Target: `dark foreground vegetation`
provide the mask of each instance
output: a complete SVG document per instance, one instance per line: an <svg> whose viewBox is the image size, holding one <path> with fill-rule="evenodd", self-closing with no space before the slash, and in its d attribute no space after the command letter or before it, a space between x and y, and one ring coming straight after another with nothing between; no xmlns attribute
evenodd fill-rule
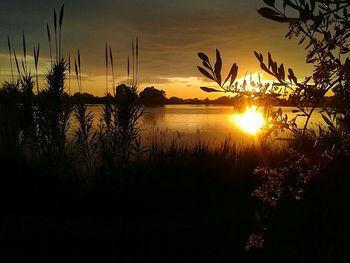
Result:
<svg viewBox="0 0 350 263"><path fill-rule="evenodd" d="M322 42L326 47L319 48L311 36L311 48L318 57L315 62L314 84L299 81L290 68L287 81L283 65L278 66L269 54L269 63L265 66L262 54L256 53L262 68L277 79L275 87L290 89L289 99L307 120L303 127L296 126L295 119L288 120L280 109L274 110L267 107L266 116L268 123L265 134L259 144L241 148L229 140L212 147L198 143L186 147L178 137L169 145L162 144L156 133L147 147L140 144L138 120L144 111L137 88L138 39L132 45L133 73L128 83L115 88L105 101L102 116L94 116L86 110L86 103L83 96L77 96L74 104L67 94L66 77L71 74L71 60L62 55L60 44L63 8L57 22L55 13L55 38L59 39L56 55L52 55L52 65L46 77L46 85L41 87L27 68L25 39L23 35L23 62L21 67L9 41L10 60L15 62L18 73L0 88L0 163L1 170L0 199L0 239L4 243L2 256L14 259L55 261L72 260L84 260L128 262L248 262L252 261L281 262L349 262L349 136L349 60L340 61L330 52L347 52L340 36L349 31L349 15L335 16L334 6L339 10L348 9L349 3L340 1L340 9L329 1L328 13L321 15L322 21L310 11L310 6L303 1L296 5L289 1L280 1L290 8L302 10L300 20L291 20L284 12L276 13L273 1L263 1L270 6L259 11L265 16L280 22L293 22L292 33L298 28L299 35L306 23L318 23L307 30L328 30L327 17L343 22L338 30L344 30L329 38L326 33ZM221 57L217 50L216 64L213 68L204 52L199 54L203 64L211 73L201 70L227 92L248 97L247 101L265 97L276 98L281 88L271 89L259 82L259 93L245 90L247 84L235 85L238 67L235 63L225 83L221 79ZM308 129L309 117L330 89L334 92L332 108L324 109L325 126L317 131ZM282 149L273 148L268 139L273 133L277 136L287 130L293 135ZM80 53L78 52L74 67L80 94L83 94ZM106 79L111 66L113 76L113 52L106 46ZM73 137L66 135L72 119L78 124ZM34 53L36 69L39 59L39 46ZM325 1L309 1L320 9ZM99 118L99 126L95 129L92 125L93 118ZM327 45L334 37L339 48ZM212 92L217 90L203 86L203 91ZM51 51L51 34L48 26L49 45ZM332 74L326 76L324 69L331 70ZM322 54L327 47L331 51Z"/></svg>

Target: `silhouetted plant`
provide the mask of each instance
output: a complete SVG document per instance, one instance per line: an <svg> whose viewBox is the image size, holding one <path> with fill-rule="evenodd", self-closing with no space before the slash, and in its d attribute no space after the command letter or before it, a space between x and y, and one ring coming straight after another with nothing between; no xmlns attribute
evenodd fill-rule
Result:
<svg viewBox="0 0 350 263"><path fill-rule="evenodd" d="M300 39L299 44L306 44L305 48L308 52L306 62L314 65L314 73L301 81L290 67L286 71L284 65L275 62L269 52L266 62L261 53L254 52L262 70L275 78L274 83L264 85L253 83L247 84L245 80L241 86L234 82L238 67L234 63L226 79L222 82L222 62L220 52L216 50L216 64L212 66L208 57L203 53L197 53L204 67L197 67L202 74L216 83L221 89L201 87L205 92L229 92L238 97L247 96L253 99L259 99L266 96L287 98L289 103L296 107L295 117L289 118L281 108L275 109L267 106L266 113L267 121L265 135L273 133L277 135L286 130L292 131L293 139L289 145L291 148L290 157L282 161L275 167L262 166L257 168L255 172L265 182L252 194L269 206L275 207L291 192L295 199L299 200L307 184L317 175L326 168L330 161L340 154L348 153L349 141L349 105L350 61L348 57L350 50L348 41L350 30L350 16L348 12L350 2L339 0L330 1L314 0L310 1L298 0L294 1L286 0L277 1L273 0L263 0L267 6L257 10L261 15L267 18L278 22L289 23L289 31L286 37L296 37ZM328 129L319 128L318 133L308 127L311 117L317 108L321 106L322 101L329 91L335 94L332 98L333 109L324 109L322 116ZM263 240L263 230L256 235L252 235L247 244L247 248L252 246L261 247ZM298 126L296 120L302 117L306 118L301 128ZM226 84L230 78L230 83Z"/></svg>
<svg viewBox="0 0 350 263"><path fill-rule="evenodd" d="M206 77L215 82L220 88L220 89L213 88L209 87L199 87L204 91L209 93L214 92L219 92L228 93L238 100L245 101L245 104L251 104L258 100L263 100L267 98L271 98L275 100L279 100L278 97L282 95L275 90L269 83L262 83L259 74L258 77L258 81L253 81L252 76L250 76L249 84L245 76L243 82L239 83L236 79L238 75L238 67L236 63L233 64L227 76L223 82L222 75L222 61L220 52L216 49L216 59L215 66L212 66L210 60L208 56L202 52L198 53L198 56L202 61L204 68L200 66L197 66L198 70Z"/></svg>
<svg viewBox="0 0 350 263"><path fill-rule="evenodd" d="M278 167L274 168L263 166L257 168L255 173L263 179L263 184L254 191L253 195L257 197L264 203L272 207L277 207L285 197L291 193L299 201L309 182L326 170L330 163L339 157L340 159L349 157L349 125L345 124L349 121L349 104L344 102L349 100L349 80L348 76L350 62L347 57L350 51L348 42L350 29L349 25L350 15L348 15L349 1L304 1L300 0L294 1L283 0L278 2L282 4L283 9L274 1L263 1L269 6L257 10L263 16L274 21L289 23L288 38L295 37L300 38L299 44L307 43L305 48L308 52L306 62L314 65L314 71L312 76L307 76L304 81L300 81L295 75L293 70L289 68L286 76L283 64L279 66L268 53L268 66L264 61L262 54L255 53L262 69L278 81L272 85L276 87L282 87L283 93L287 95L290 102L298 108L296 117L291 120L283 116L282 109L272 112L272 120L277 120L278 124L294 131L294 140L291 145L290 157L280 163ZM316 108L321 106L321 101L330 90L336 95L332 97L333 103L333 108L323 110L322 117L328 129L319 128L318 134L308 127L309 121ZM295 120L299 117L306 117L303 127L297 127Z"/></svg>
<svg viewBox="0 0 350 263"><path fill-rule="evenodd" d="M38 66L40 54L40 45L39 43L37 49L34 48L34 55L35 69L36 79L37 91L37 95L39 92L39 87L38 70Z"/></svg>
<svg viewBox="0 0 350 263"><path fill-rule="evenodd" d="M112 70L112 80L114 86L114 65L111 47L108 54L108 46L106 43L105 52L106 82L106 100L101 117L100 136L103 160L109 160L108 163L112 164L120 161L125 164L130 158L132 151L136 149L139 141L137 139L139 135L139 120L143 113L142 105L140 104L137 92L137 79L136 79L138 67L135 63L138 63L138 57L139 53L138 48L138 39L136 39L136 49L134 45L134 40L132 43L133 73L130 81L130 63L128 57L127 72L129 85L123 84L113 88L114 97L111 97L108 92L108 73L109 59Z"/></svg>
<svg viewBox="0 0 350 263"><path fill-rule="evenodd" d="M93 127L93 120L95 116L91 112L87 112L87 108L83 101L74 106L74 116L79 126L75 133L76 146L79 152L79 156L81 156L80 161L83 165L85 169L88 174L92 174L93 172L95 156L97 149L97 144L96 140L97 138L97 134Z"/></svg>
<svg viewBox="0 0 350 263"><path fill-rule="evenodd" d="M95 156L97 149L97 133L93 127L93 122L94 116L91 112L87 112L87 108L84 100L81 95L83 90L82 86L81 71L81 64L80 53L78 50L78 65L75 60L75 69L77 82L79 90L79 100L76 104L74 108L74 117L78 124L78 128L75 132L75 138L76 146L78 150L79 161L83 166L86 174L93 175L94 167L94 161L97 157Z"/></svg>
<svg viewBox="0 0 350 263"><path fill-rule="evenodd" d="M37 110L35 116L37 124L37 130L40 145L38 151L42 157L48 154L48 153L53 155L65 153L66 133L69 127L69 121L71 110L71 106L65 92L65 84L67 68L68 67L66 59L61 55L61 30L63 21L64 7L62 5L59 21L59 43L57 39L57 17L55 9L54 12L55 45L56 58L52 63L50 70L46 77L47 83L47 87L41 90L37 97ZM50 49L50 56L52 62L51 40L51 36L49 27L47 24L47 30ZM39 52L39 47L37 53Z"/></svg>
<svg viewBox="0 0 350 263"><path fill-rule="evenodd" d="M51 70L47 76L47 87L40 92L38 96L38 114L37 112L38 129L40 142L44 144L40 148L56 152L60 152L64 150L64 146L66 139L66 133L69 127L69 118L71 110L69 103L64 94L64 82L66 75L66 63L64 59L61 59L53 64Z"/></svg>
<svg viewBox="0 0 350 263"><path fill-rule="evenodd" d="M2 86L0 90L0 114L1 118L0 127L0 148L2 154L9 154L17 149L19 145L20 124L18 120L20 119L20 111L19 107L20 99L20 80L15 82L5 82Z"/></svg>

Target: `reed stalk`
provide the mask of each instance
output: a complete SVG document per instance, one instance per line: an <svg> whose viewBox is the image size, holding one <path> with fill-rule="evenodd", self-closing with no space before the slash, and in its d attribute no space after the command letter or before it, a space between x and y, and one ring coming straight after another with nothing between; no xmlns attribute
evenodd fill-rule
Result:
<svg viewBox="0 0 350 263"><path fill-rule="evenodd" d="M139 59L139 41L137 36L136 39L136 80L138 79L138 75Z"/></svg>
<svg viewBox="0 0 350 263"><path fill-rule="evenodd" d="M135 47L134 40L132 40L132 86L134 86L135 76Z"/></svg>
<svg viewBox="0 0 350 263"><path fill-rule="evenodd" d="M68 94L71 95L71 57L69 52L68 59L68 83L69 81L68 86Z"/></svg>
<svg viewBox="0 0 350 263"><path fill-rule="evenodd" d="M49 44L50 58L51 64L51 66L53 62L52 59L52 50L51 37L50 28L48 24L47 25L47 32Z"/></svg>
<svg viewBox="0 0 350 263"><path fill-rule="evenodd" d="M111 65L112 73L112 77L113 93L114 98L115 96L115 87L116 89L115 82L114 66L113 56L112 49L110 45L109 49L110 57Z"/></svg>
<svg viewBox="0 0 350 263"><path fill-rule="evenodd" d="M105 61L106 77L106 97L108 94L108 46L107 48L108 44L106 42L105 51Z"/></svg>
<svg viewBox="0 0 350 263"><path fill-rule="evenodd" d="M56 62L58 59L58 47L57 32L57 16L55 8L54 10L54 25L55 41L55 46Z"/></svg>
<svg viewBox="0 0 350 263"><path fill-rule="evenodd" d="M127 62L127 74L128 84L130 81L130 59L128 55Z"/></svg>
<svg viewBox="0 0 350 263"><path fill-rule="evenodd" d="M26 76L27 74L27 55L26 57L27 52L26 45L26 41L24 31L22 35L23 36L22 41L23 39L23 51L24 63L22 63L23 69Z"/></svg>
<svg viewBox="0 0 350 263"><path fill-rule="evenodd" d="M75 71L78 88L79 93L80 91L80 86L79 77L79 73L76 59L75 57L74 61Z"/></svg>
<svg viewBox="0 0 350 263"><path fill-rule="evenodd" d="M59 26L59 57L60 59L63 55L62 54L62 27L64 15L64 4L63 4L60 11Z"/></svg>
<svg viewBox="0 0 350 263"><path fill-rule="evenodd" d="M82 93L82 85L81 70L81 58L79 48L78 50L78 63L79 79L80 89L80 93Z"/></svg>
<svg viewBox="0 0 350 263"><path fill-rule="evenodd" d="M39 94L39 87L38 72L38 65L40 53L40 45L39 43L37 49L34 48L34 55L36 75L36 82L37 90L37 94Z"/></svg>
<svg viewBox="0 0 350 263"><path fill-rule="evenodd" d="M11 44L9 36L8 37L8 47L10 60L11 72L11 81L14 82L13 66L12 63L12 51Z"/></svg>

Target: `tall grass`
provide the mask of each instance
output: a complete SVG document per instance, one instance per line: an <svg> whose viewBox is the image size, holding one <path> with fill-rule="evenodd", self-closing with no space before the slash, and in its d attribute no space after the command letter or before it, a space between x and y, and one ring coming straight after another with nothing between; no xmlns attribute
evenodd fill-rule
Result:
<svg viewBox="0 0 350 263"><path fill-rule="evenodd" d="M13 69L12 60L12 51L11 44L9 36L8 37L8 48L10 61L11 73L11 80L13 83L14 79Z"/></svg>
<svg viewBox="0 0 350 263"><path fill-rule="evenodd" d="M39 93L39 87L38 70L38 66L40 54L40 44L38 44L37 49L34 48L35 69L36 77L37 93L38 95Z"/></svg>

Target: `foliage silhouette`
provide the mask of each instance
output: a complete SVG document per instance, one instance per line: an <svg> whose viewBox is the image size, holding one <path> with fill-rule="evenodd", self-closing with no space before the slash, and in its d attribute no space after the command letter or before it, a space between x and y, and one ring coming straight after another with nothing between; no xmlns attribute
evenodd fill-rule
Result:
<svg viewBox="0 0 350 263"><path fill-rule="evenodd" d="M166 101L166 95L165 91L156 89L157 88L151 87L146 87L139 95L141 103L144 105L163 105Z"/></svg>
<svg viewBox="0 0 350 263"><path fill-rule="evenodd" d="M350 51L348 41L350 34L348 10L350 6L349 1L336 0L332 1L310 1L298 0L294 1L284 0L278 1L263 0L267 7L260 8L257 12L264 17L275 21L289 24L288 38L296 37L300 38L299 45L304 44L307 51L306 62L314 65L314 72L302 81L297 77L292 69L285 70L284 64L278 64L268 52L267 62L261 53L254 52L262 70L276 79L271 85L262 85L258 86L254 83L247 85L245 79L240 88L236 82L233 88L232 82L225 87L221 80L221 66L222 62L220 52L216 50L216 61L214 69L210 63L208 56L203 53L197 53L204 67L198 67L199 71L205 76L220 85L221 90L205 87L200 88L206 92L229 92L236 96L247 96L258 99L267 96L287 98L292 105L297 108L295 117L289 119L282 109L266 108L266 117L267 121L265 136L267 137L272 133L277 135L286 130L291 131L293 136L289 144L290 150L290 157L279 161L277 166L271 167L264 165L258 167L254 172L262 179L262 183L252 194L261 200L264 206L276 208L291 194L295 200L300 200L308 185L322 175L329 167L333 161L348 156L349 138L349 104L344 102L349 100L349 63L348 55ZM327 128L319 127L318 133L308 127L312 115L318 107L322 106L322 101L329 92L333 93L331 108L324 108L322 116ZM271 229L261 221L269 221L266 214L257 212L257 217L259 233L250 236L246 249L262 247L264 240L263 234ZM230 74L236 77L235 63L226 79L230 79ZM297 118L304 118L304 123L301 128L297 124ZM339 257L343 260L347 257L343 254ZM250 104L255 102L251 99Z"/></svg>

